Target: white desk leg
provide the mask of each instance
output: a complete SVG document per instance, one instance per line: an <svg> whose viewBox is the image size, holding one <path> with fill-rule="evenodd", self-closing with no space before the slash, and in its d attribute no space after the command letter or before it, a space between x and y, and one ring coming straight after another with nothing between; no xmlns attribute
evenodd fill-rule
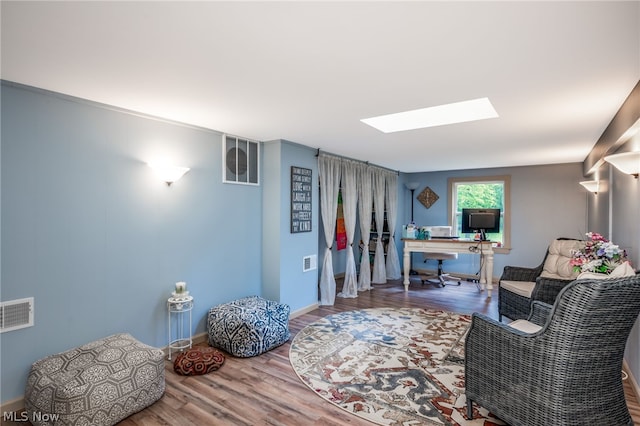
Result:
<svg viewBox="0 0 640 426"><path fill-rule="evenodd" d="M487 282L487 288L488 292L487 297L491 298L493 287L492 279L493 265L493 253L490 253L486 255L485 266L486 270L485 274Z"/></svg>
<svg viewBox="0 0 640 426"><path fill-rule="evenodd" d="M480 287L480 291L484 291L486 287L487 280L486 279L486 256L484 253L480 255L481 268L480 271L480 281L479 279Z"/></svg>
<svg viewBox="0 0 640 426"><path fill-rule="evenodd" d="M405 245L403 252L403 260L404 278L403 282L405 289L405 291L408 291L409 286L410 282L409 278L410 274L410 257L411 253L407 248Z"/></svg>

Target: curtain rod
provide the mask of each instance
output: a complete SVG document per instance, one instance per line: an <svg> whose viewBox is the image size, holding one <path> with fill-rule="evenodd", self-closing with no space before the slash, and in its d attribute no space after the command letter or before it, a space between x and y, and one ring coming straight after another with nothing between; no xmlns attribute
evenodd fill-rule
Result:
<svg viewBox="0 0 640 426"><path fill-rule="evenodd" d="M374 167L392 172L396 173L398 175L401 173L397 170L394 170L381 166L375 164L371 164L367 161L358 160L356 159L340 155L331 153L322 152L322 156L323 155L335 157L361 163ZM317 152L315 156L318 157L321 155L321 151L320 148L317 148Z"/></svg>

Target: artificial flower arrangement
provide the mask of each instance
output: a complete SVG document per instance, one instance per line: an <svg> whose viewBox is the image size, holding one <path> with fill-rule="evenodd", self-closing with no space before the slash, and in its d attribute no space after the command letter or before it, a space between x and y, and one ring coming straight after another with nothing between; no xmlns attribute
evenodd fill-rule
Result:
<svg viewBox="0 0 640 426"><path fill-rule="evenodd" d="M592 272L596 273L609 274L618 266L628 261L626 251L620 249L618 245L613 244L598 233L590 232L585 234L588 239L583 250L574 252L571 264L576 272Z"/></svg>

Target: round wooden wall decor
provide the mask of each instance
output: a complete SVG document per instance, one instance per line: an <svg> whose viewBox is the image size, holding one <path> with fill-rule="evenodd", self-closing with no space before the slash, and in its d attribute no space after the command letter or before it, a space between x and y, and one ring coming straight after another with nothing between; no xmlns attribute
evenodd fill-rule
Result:
<svg viewBox="0 0 640 426"><path fill-rule="evenodd" d="M428 210L439 198L439 196L434 192L428 186L419 194L418 194L417 198L423 206L424 205Z"/></svg>

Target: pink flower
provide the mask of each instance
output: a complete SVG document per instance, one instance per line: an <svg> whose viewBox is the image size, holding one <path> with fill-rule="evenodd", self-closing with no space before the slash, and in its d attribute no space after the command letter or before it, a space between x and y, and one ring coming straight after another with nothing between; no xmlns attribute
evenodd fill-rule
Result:
<svg viewBox="0 0 640 426"><path fill-rule="evenodd" d="M570 262L576 272L594 272L608 274L612 272L618 265L628 261L626 251L621 249L616 245L610 242L601 235L597 233L590 232L585 235L590 239L586 243L582 251L578 250L573 253L573 257Z"/></svg>

